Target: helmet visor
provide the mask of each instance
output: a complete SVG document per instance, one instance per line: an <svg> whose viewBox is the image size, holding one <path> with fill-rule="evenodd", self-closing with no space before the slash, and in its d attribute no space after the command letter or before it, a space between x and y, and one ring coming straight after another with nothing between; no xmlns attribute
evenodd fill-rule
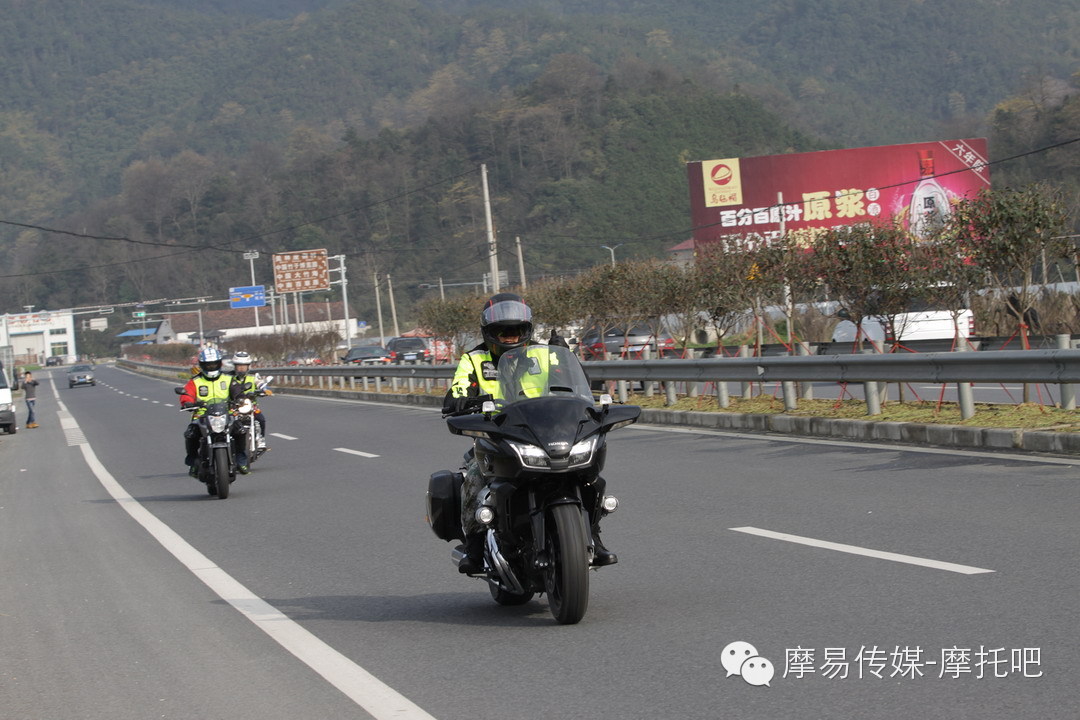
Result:
<svg viewBox="0 0 1080 720"><path fill-rule="evenodd" d="M505 300L486 305L482 313L482 327L496 323L519 324L530 323L532 316L531 309L522 300Z"/></svg>

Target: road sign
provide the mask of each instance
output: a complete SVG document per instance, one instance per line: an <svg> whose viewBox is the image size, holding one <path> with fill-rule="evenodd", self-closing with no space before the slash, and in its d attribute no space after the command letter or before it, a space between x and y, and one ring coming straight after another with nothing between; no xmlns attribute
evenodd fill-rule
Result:
<svg viewBox="0 0 1080 720"><path fill-rule="evenodd" d="M135 318L143 318L147 315L145 311L136 311L131 314Z"/></svg>
<svg viewBox="0 0 1080 720"><path fill-rule="evenodd" d="M244 252L242 256L244 260L253 260L259 258L259 252L255 251L248 252Z"/></svg>
<svg viewBox="0 0 1080 720"><path fill-rule="evenodd" d="M274 282L276 291L281 293L304 292L330 289L327 251L323 249L273 253Z"/></svg>
<svg viewBox="0 0 1080 720"><path fill-rule="evenodd" d="M261 285L256 286L236 287L230 289L230 307L234 309L252 307L262 307L266 305L265 291L265 287Z"/></svg>

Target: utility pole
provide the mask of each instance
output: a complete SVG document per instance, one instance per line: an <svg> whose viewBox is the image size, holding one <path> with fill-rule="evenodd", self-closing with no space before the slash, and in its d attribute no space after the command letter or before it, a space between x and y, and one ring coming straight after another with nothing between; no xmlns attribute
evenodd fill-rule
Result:
<svg viewBox="0 0 1080 720"><path fill-rule="evenodd" d="M351 347L351 336L352 338L349 310L347 288L348 283L346 275L345 254L333 256L339 262L339 266L335 269L340 272L340 279L330 284L340 284L342 289L345 330L344 335L347 348Z"/></svg>
<svg viewBox="0 0 1080 720"><path fill-rule="evenodd" d="M251 251L243 253L243 258L249 261L251 277L251 285L255 286L256 284L254 266L254 260L259 257L259 253L256 251ZM255 307L253 308L255 315L255 327L260 329L259 307Z"/></svg>
<svg viewBox="0 0 1080 720"><path fill-rule="evenodd" d="M496 240L494 234L488 185L486 164L481 165L482 184L489 255L489 264L492 281L491 282L494 293L498 293L500 290Z"/></svg>
<svg viewBox="0 0 1080 720"><path fill-rule="evenodd" d="M380 340L380 344L385 345L385 337L382 312L381 307L381 300L378 275L376 271L373 275L376 298L376 302Z"/></svg>
<svg viewBox="0 0 1080 720"><path fill-rule="evenodd" d="M525 290L527 287L524 262L523 257L521 241L518 235L515 239L519 273L520 283L522 290Z"/></svg>
<svg viewBox="0 0 1080 720"><path fill-rule="evenodd" d="M396 308L392 285L391 275L387 274L387 281L389 298L392 316L392 320L395 337L400 336L400 332L396 312Z"/></svg>

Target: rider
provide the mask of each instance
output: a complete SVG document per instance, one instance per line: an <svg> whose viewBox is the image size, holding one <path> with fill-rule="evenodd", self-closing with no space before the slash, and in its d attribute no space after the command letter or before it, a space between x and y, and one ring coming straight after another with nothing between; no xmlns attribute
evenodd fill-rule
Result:
<svg viewBox="0 0 1080 720"><path fill-rule="evenodd" d="M199 372L187 382L180 397L180 405L184 408L217 402L227 401L232 398L232 389L233 377L222 372L223 358L221 352L216 348L207 346L200 351L198 360ZM189 474L193 477L198 477L198 456L200 433L195 421L205 413L205 409L201 408L192 413L192 419L184 433L186 454L185 463L189 468Z"/></svg>
<svg viewBox="0 0 1080 720"><path fill-rule="evenodd" d="M443 414L458 413L477 406L482 396L499 397L497 364L501 354L513 348L532 345L532 312L521 296L511 293L499 293L486 300L481 315L481 334L484 341L460 358L451 386L444 399ZM466 536L465 548L466 555L459 565L459 571L468 574L481 572L483 567L483 529L475 518L477 499L484 484L475 456L470 453L466 460L465 477L462 489L462 527ZM602 545L599 536L599 514L593 511L592 534L595 551L593 564L599 566L617 563L617 556ZM605 481L597 477L595 499L602 497ZM553 332L554 344L566 344L555 337Z"/></svg>
<svg viewBox="0 0 1080 720"><path fill-rule="evenodd" d="M259 391L258 384L261 379L257 373L251 371L251 356L245 351L238 351L233 356L232 361L234 366L233 381L233 391L234 399L250 398L254 407L254 417L259 424L260 436L258 443L258 449L266 449L266 423L265 414L257 403L257 399L260 394L273 394L270 390Z"/></svg>

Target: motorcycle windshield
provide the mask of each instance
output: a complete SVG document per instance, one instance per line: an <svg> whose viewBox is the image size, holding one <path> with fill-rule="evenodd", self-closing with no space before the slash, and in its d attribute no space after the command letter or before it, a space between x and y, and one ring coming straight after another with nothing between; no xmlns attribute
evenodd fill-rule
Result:
<svg viewBox="0 0 1080 720"><path fill-rule="evenodd" d="M578 398L593 403L593 397L589 382L577 357L568 348L552 345L532 345L509 350L500 357L497 371L500 385L499 399L508 404L523 400L549 396Z"/></svg>

